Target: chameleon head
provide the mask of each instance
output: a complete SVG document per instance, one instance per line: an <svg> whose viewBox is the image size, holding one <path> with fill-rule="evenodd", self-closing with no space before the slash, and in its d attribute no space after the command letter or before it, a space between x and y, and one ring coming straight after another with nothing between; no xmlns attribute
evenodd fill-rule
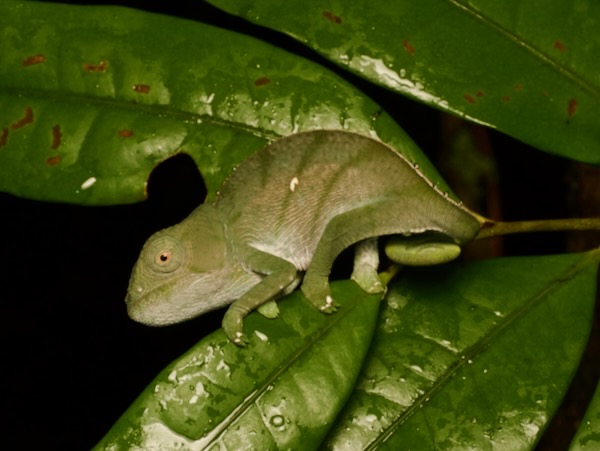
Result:
<svg viewBox="0 0 600 451"><path fill-rule="evenodd" d="M136 321L147 325L158 326L172 324L193 318L223 305L222 294L218 292L226 265L227 251L221 225L217 220L211 209L200 207L180 224L160 231L150 237L144 246L131 274L126 301L129 316Z"/></svg>

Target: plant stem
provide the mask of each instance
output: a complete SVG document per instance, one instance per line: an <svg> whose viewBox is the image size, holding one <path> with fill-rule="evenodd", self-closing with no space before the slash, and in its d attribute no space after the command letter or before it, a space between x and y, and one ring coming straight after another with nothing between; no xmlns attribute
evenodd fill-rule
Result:
<svg viewBox="0 0 600 451"><path fill-rule="evenodd" d="M553 231L572 231L595 230L600 231L600 218L571 218L569 219L541 220L527 221L503 222L497 222L490 220L483 222L481 229L475 239L480 239L509 234L534 232Z"/></svg>
<svg viewBox="0 0 600 451"><path fill-rule="evenodd" d="M383 286L386 287L389 283L396 275L400 270L401 269L401 265L394 263L392 263L387 269L382 272L381 271L378 275L380 280Z"/></svg>

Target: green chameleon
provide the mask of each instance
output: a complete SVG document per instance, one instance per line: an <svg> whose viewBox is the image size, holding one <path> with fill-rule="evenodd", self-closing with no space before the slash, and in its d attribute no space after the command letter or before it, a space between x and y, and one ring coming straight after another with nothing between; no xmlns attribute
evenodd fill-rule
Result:
<svg viewBox="0 0 600 451"><path fill-rule="evenodd" d="M301 282L301 290L312 305L324 313L333 313L338 306L330 294L329 276L334 260L345 248L358 243L353 278L366 292L382 292L383 288L377 276L378 259L376 237L394 236L384 250L392 260L404 265L432 265L454 260L460 253L460 246L472 240L481 228L476 215L440 192L401 155L383 143L354 133L338 131L312 131L297 134L275 141L249 158L226 180L215 201L201 205L179 224L156 233L147 241L133 270L126 300L129 316L138 322L158 326L182 322L231 303L223 319L223 329L230 340L239 345L247 344L243 333L243 319L249 312L262 306L261 313L273 317L278 314L273 299L291 292Z"/></svg>

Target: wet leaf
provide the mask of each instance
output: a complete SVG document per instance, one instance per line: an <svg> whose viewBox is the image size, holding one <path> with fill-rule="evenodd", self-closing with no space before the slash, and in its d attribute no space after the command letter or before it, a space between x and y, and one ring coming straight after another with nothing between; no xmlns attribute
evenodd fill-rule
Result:
<svg viewBox="0 0 600 451"><path fill-rule="evenodd" d="M577 367L589 333L595 297L595 282L600 250L587 253L545 257L504 258L468 264L408 271L394 283L384 306L370 354L349 403L339 418L327 441L328 449L530 449L539 438L558 406Z"/></svg>
<svg viewBox="0 0 600 451"><path fill-rule="evenodd" d="M578 430L573 440L569 449L571 451L580 451L587 450L591 451L600 448L600 387L599 385Z"/></svg>
<svg viewBox="0 0 600 451"><path fill-rule="evenodd" d="M337 298L341 300L342 306L335 315L324 315L315 309L297 292L279 302L281 317L271 321L254 312L244 322L251 341L247 348L239 348L229 342L221 330L209 335L163 371L148 387L95 448L115 450L148 449L234 449L315 449L328 431L351 391L371 341L379 308L379 296L367 295L351 281L331 285Z"/></svg>
<svg viewBox="0 0 600 451"><path fill-rule="evenodd" d="M600 20L600 4L592 0L542 3L536 0L495 2L454 0L396 1L391 8L389 2L364 0L325 5L319 2L258 0L210 0L214 5L258 24L282 31L305 43L336 63L374 82L438 108L498 129L540 149L585 162L600 164L600 80L597 75L600 71L600 35L597 31Z"/></svg>
<svg viewBox="0 0 600 451"><path fill-rule="evenodd" d="M87 204L116 204L143 200L148 175L156 165L178 152L191 155L203 175L209 193L212 197L232 168L271 139L308 129L346 129L381 137L420 165L423 171L443 185L436 172L404 132L375 104L353 87L322 67L253 38L194 22L115 7L72 6L32 2L3 1L0 5L0 178L0 190L29 198Z"/></svg>

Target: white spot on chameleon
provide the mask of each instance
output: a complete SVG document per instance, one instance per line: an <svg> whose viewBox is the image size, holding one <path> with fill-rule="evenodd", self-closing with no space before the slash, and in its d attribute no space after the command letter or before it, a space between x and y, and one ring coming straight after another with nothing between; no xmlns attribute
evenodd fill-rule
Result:
<svg viewBox="0 0 600 451"><path fill-rule="evenodd" d="M296 177L294 177L291 181L289 186L291 192L294 192L296 188L299 183L299 179Z"/></svg>
<svg viewBox="0 0 600 451"><path fill-rule="evenodd" d="M91 187L96 183L97 179L95 177L91 177L86 180L86 181L82 183L81 188L83 190L89 189Z"/></svg>

